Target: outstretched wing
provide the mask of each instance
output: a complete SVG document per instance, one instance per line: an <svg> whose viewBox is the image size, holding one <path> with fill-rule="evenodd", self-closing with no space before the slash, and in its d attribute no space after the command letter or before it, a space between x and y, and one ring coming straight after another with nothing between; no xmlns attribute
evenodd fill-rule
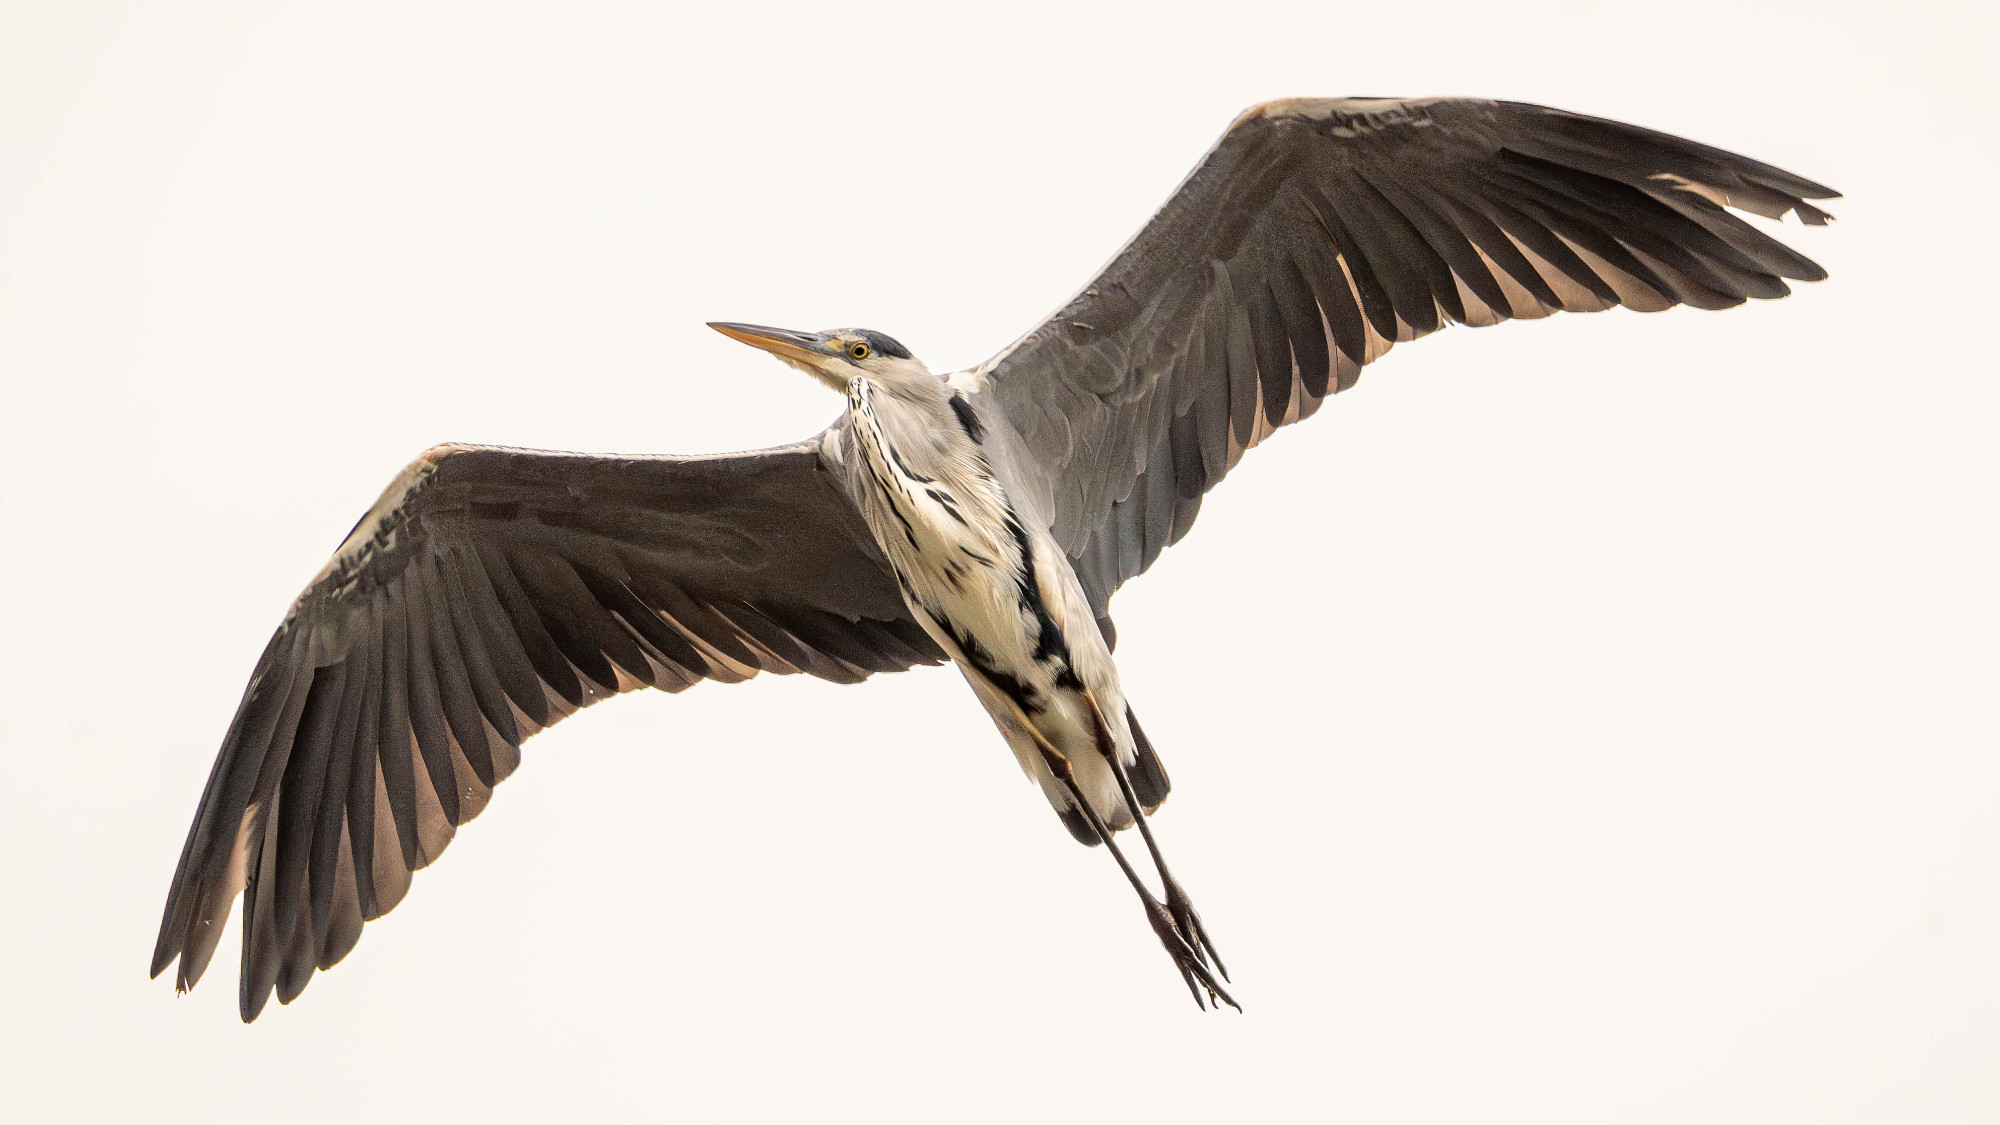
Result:
<svg viewBox="0 0 2000 1125"><path fill-rule="evenodd" d="M945 658L908 615L895 582L814 440L790 447L715 457L607 457L488 447L437 446L400 474L294 606L262 654L215 763L174 878L152 964L154 976L179 957L178 987L191 988L206 968L238 891L245 893L240 1012L253 1020L275 987L285 1003L354 947L364 922L387 912L518 763L521 741L599 699L645 685L677 692L705 678L735 683L759 672L804 672L842 683Z"/></svg>
<svg viewBox="0 0 2000 1125"><path fill-rule="evenodd" d="M1147 226L1064 309L963 379L1020 431L1053 493L1052 524L1102 618L1110 594L1189 530L1203 496L1249 449L1280 426L1308 417L1392 346L1453 322L1481 326L1563 310L1722 308L1790 292L1782 279L1822 280L1823 269L1729 213L1727 207L1822 225L1828 216L1804 201L1837 193L1767 164L1651 130L1534 105L1470 99L1297 99L1258 105L1240 117Z"/></svg>

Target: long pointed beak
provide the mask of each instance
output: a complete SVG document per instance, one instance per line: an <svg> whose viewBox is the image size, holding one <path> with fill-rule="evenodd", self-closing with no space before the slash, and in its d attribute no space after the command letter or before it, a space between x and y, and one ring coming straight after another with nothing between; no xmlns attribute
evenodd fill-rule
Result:
<svg viewBox="0 0 2000 1125"><path fill-rule="evenodd" d="M834 354L829 344L829 338L821 334L800 332L758 325L727 322L709 322L708 326L733 339L786 358L807 361L822 359Z"/></svg>

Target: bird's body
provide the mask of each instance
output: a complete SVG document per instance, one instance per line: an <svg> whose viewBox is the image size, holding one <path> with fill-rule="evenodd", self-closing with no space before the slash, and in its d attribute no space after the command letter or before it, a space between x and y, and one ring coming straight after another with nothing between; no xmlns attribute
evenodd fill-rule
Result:
<svg viewBox="0 0 2000 1125"><path fill-rule="evenodd" d="M983 453L990 431L961 392L926 375L892 382L862 375L849 381L846 422L838 444L850 492L891 568L914 618L957 664L1021 763L1080 839L1095 843L1090 827L1045 761L1036 741L1037 734L1076 764L1079 785L1103 820L1120 829L1134 821L1099 747L1093 703L1104 711L1124 766L1140 765L1113 661L1073 569L1033 510L1023 513Z"/></svg>
<svg viewBox="0 0 2000 1125"><path fill-rule="evenodd" d="M839 682L953 660L1022 764L1080 842L1105 845L1145 905L1148 921L1195 997L1230 1002L1220 958L1147 823L1169 788L1165 772L1126 699L1112 656L1111 596L1190 529L1207 494L1252 446L1312 413L1394 346L1441 328L1609 309L1721 308L1789 294L1785 279L1820 280L1823 270L1730 212L1827 221L1809 202L1833 191L1770 165L1652 130L1542 107L1476 99L1286 99L1244 112L1156 215L1069 304L982 365L941 378L890 337L858 328L812 333L718 322L719 331L772 353L847 398L847 412L821 436L778 448L710 457L599 456L455 445L430 450L396 479L309 585L265 648L225 738L176 870L152 963L155 975L177 960L182 989L203 975L238 893L245 897L240 1012L253 1020L273 991L285 1003L355 946L365 922L389 911L519 762L521 741L611 693L800 672ZM1137 826L1161 883L1157 898L1113 839Z"/></svg>

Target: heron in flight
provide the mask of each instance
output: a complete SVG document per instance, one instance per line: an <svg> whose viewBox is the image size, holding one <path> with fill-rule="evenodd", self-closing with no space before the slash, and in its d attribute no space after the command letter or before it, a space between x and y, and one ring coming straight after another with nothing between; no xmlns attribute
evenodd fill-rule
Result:
<svg viewBox="0 0 2000 1125"><path fill-rule="evenodd" d="M1247 452L1279 428L1310 416L1394 345L1453 323L1479 327L1561 311L1716 309L1789 294L1785 279L1822 280L1824 270L1730 212L1824 224L1830 189L1756 160L1644 128L1534 105L1485 100L1352 98L1271 101L1241 114L1158 213L1070 303L982 365L939 376L888 334L859 328L806 333L730 322L712 328L774 355L845 397L846 411L826 431L790 446L718 456L606 456L449 444L428 450L393 480L297 600L259 658L212 770L172 882L151 966L155 977L178 958L177 988L192 988L209 964L237 894L244 895L239 1011L246 1023L345 957L518 765L523 740L615 692L802 672L845 684L923 664L955 663L1023 768L1076 839L1111 852L1197 1005L1231 1003L1223 963L1188 895L1170 874L1147 820L1169 793L1168 775L1125 695L1113 660L1112 595L1191 529L1204 497ZM1115 839L1136 824L1161 886L1157 897Z"/></svg>

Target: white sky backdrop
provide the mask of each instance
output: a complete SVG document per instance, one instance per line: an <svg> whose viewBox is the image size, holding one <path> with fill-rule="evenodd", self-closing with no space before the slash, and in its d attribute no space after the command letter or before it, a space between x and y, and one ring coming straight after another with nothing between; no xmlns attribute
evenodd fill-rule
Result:
<svg viewBox="0 0 2000 1125"><path fill-rule="evenodd" d="M1947 1122L2000 1120L2000 735L1996 735L1996 406L1990 303L1994 4L1379 4L727 6L9 3L0 4L0 581L7 593L0 659L1 1114L12 1120L307 1121L548 1118L1105 1120ZM528 746L523 767L403 904L295 1005L238 1025L234 928L194 994L143 976L161 902L203 779L253 660L293 596L400 465L440 439L615 451L712 451L771 445L817 431L839 403L807 380L701 326L709 318L883 328L942 371L977 362L1058 305L1142 222L1242 106L1278 95L1505 95L1629 120L1745 152L1845 190L1834 228L1785 234L1834 274L1786 301L1722 313L1608 314L1440 335L1396 352L1320 415L1259 449L1211 498L1195 533L1117 599L1124 681L1176 781L1163 841L1236 973L1247 1016L1197 1014L1107 856L1071 844L954 673L933 669L849 689L791 677L615 700Z"/></svg>

